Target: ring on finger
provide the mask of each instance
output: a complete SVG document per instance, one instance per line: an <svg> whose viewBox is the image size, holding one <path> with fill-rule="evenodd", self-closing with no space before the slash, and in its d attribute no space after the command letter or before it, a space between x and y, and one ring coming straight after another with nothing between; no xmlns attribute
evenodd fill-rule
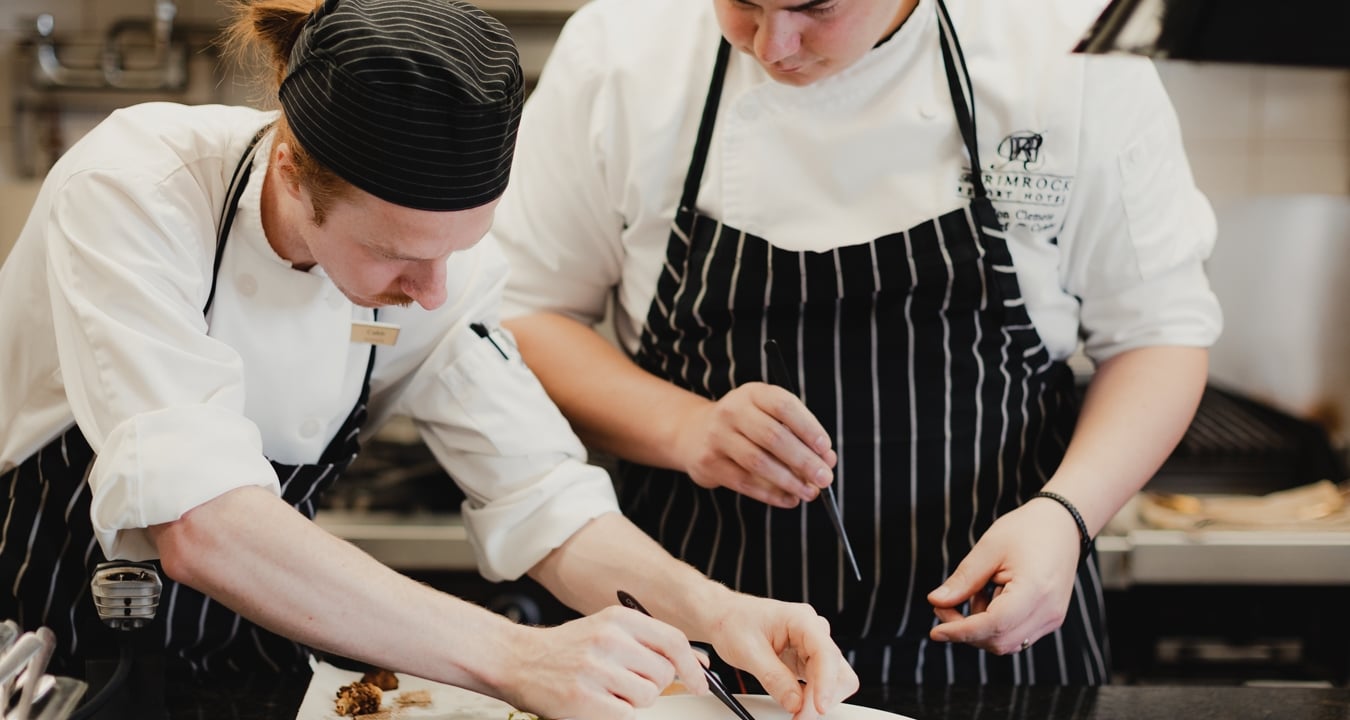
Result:
<svg viewBox="0 0 1350 720"><path fill-rule="evenodd" d="M1023 651L1027 650L1030 646L1031 642L1029 638L1023 640L1020 645L1019 651Z"/></svg>

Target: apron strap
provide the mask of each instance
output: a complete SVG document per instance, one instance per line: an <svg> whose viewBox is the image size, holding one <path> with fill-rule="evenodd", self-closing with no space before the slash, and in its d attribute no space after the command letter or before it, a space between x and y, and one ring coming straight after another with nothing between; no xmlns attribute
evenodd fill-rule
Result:
<svg viewBox="0 0 1350 720"><path fill-rule="evenodd" d="M207 299L202 311L204 315L211 309L216 289L218 272L222 263L226 241L236 213L240 199L248 183L252 170L258 143L267 131L272 127L272 123L268 123L253 136L235 168L227 194L227 201L222 210L218 225L217 242L210 288Z"/></svg>
<svg viewBox="0 0 1350 720"><path fill-rule="evenodd" d="M964 55L950 17L943 0L937 0L941 48L948 84L959 129L971 162L971 179L976 200L987 199L987 191L982 178L982 167L979 157L973 86L968 72Z"/></svg>
<svg viewBox="0 0 1350 720"><path fill-rule="evenodd" d="M724 83L725 72L728 67L731 47L724 37L720 42L707 98L705 102L695 147L687 173L679 207L692 210L695 206L711 142Z"/></svg>

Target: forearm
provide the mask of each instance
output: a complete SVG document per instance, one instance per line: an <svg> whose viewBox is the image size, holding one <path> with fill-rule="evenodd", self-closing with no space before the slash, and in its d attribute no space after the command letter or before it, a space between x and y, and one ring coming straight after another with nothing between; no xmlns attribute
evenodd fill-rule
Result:
<svg viewBox="0 0 1350 720"><path fill-rule="evenodd" d="M1203 348L1173 347L1151 347L1129 351L1104 362L1096 372L1084 400L1077 426L1062 463L1044 489L1066 496L1078 507L1091 533L1095 535L1128 500L1153 476L1183 435L1193 417L1206 382L1209 352Z"/></svg>
<svg viewBox="0 0 1350 720"><path fill-rule="evenodd" d="M355 547L320 529L272 494L257 488L240 488L193 510L180 521L150 528L169 576L206 594L263 627L310 646L392 669L495 695L512 645L508 638L523 628L487 611L395 573Z"/></svg>
<svg viewBox="0 0 1350 720"><path fill-rule="evenodd" d="M664 468L685 469L677 453L679 428L683 418L712 402L643 371L621 351L589 327L561 315L544 312L515 318L504 323L514 334L526 362L587 445L633 461Z"/></svg>
<svg viewBox="0 0 1350 720"><path fill-rule="evenodd" d="M594 519L537 564L529 574L570 607L587 614L616 603L617 590L624 590L636 597L653 616L682 630L692 641L711 641L731 590L708 579L693 567L672 557L654 541L620 514L609 514Z"/></svg>

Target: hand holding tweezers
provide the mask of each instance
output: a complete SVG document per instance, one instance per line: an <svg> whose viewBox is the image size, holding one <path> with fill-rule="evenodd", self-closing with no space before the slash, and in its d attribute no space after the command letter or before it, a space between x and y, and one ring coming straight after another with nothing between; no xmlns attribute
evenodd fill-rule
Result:
<svg viewBox="0 0 1350 720"><path fill-rule="evenodd" d="M727 690L720 680L720 678L707 667L703 667L703 672L711 692L741 720L755 720L754 716ZM624 606L652 617L650 613L631 595L621 589L617 594L620 603Z"/></svg>
<svg viewBox="0 0 1350 720"><path fill-rule="evenodd" d="M823 500L828 514L854 575L859 582L862 578L855 556L843 525L842 512L838 505L832 485L822 488L820 496ZM768 340L763 347L767 356L770 381L774 384L787 390L800 398L800 394L788 373L784 359L776 341Z"/></svg>

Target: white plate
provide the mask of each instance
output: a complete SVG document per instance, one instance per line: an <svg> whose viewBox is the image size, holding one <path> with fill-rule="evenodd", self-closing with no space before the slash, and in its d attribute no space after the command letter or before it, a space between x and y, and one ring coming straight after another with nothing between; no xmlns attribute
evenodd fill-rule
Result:
<svg viewBox="0 0 1350 720"><path fill-rule="evenodd" d="M400 688L384 693L382 709L395 708L395 699L402 692L416 690L428 690L432 701L428 707L403 707L393 716L401 720L504 720L512 709L509 704L471 691L427 680L403 673L397 673ZM314 672L298 712L296 720L340 720L335 711L336 693L340 687L360 679L362 673L344 670L326 663L315 663Z"/></svg>
<svg viewBox="0 0 1350 720"><path fill-rule="evenodd" d="M427 689L433 701L428 707L409 707L401 709L393 715L400 720L504 720L513 708L505 702L467 690L398 672L399 689L384 693L383 709L391 709L399 692ZM334 709L335 693L342 686L360 679L362 673L341 669L326 663L315 663L314 672L295 720L351 720L337 715ZM637 711L638 720L735 720L730 711L713 696L671 695L660 697L653 706ZM855 705L842 704L828 714L825 720L913 720L904 716ZM757 720L790 720L790 715L781 709L773 699L765 695L736 695Z"/></svg>
<svg viewBox="0 0 1350 720"><path fill-rule="evenodd" d="M652 706L638 711L637 716L639 720L734 720L734 714L713 696L674 695L662 697ZM735 695L757 720L790 720L791 716L768 695ZM826 716L827 720L913 720L904 716L879 710L844 703L838 706Z"/></svg>

